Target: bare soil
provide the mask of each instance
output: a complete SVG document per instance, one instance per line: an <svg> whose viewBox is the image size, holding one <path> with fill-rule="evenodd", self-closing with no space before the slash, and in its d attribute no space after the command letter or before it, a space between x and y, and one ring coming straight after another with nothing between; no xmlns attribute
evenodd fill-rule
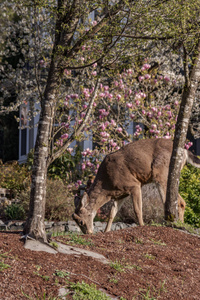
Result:
<svg viewBox="0 0 200 300"><path fill-rule="evenodd" d="M185 299L200 299L200 238L186 233L182 231L167 227L146 226L142 227L135 227L113 232L81 236L89 243L82 245L75 244L78 247L97 252L105 256L112 264L106 264L87 256L68 255L59 253L55 254L51 254L44 252L37 252L25 249L21 240L19 234L9 233L0 233L0 300L22 299L58 299L58 291L60 287L64 287L68 288L71 282L85 282L89 284L95 283L98 289L103 289L109 294L118 299L168 299L172 300ZM67 235L63 237L56 237L53 241L59 241L70 244L70 239ZM73 293L70 293L65 299L73 299ZM68 278L62 275L68 273Z"/></svg>

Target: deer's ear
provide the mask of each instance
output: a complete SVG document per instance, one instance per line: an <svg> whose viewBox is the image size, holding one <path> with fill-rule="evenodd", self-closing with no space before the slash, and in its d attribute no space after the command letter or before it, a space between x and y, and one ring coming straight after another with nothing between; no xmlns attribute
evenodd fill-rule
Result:
<svg viewBox="0 0 200 300"><path fill-rule="evenodd" d="M81 200L81 207L85 207L88 203L89 201L89 197L87 193L85 192L83 195L82 199Z"/></svg>
<svg viewBox="0 0 200 300"><path fill-rule="evenodd" d="M80 204L81 199L80 198L79 196L75 196L74 198L74 202L75 208L78 208Z"/></svg>

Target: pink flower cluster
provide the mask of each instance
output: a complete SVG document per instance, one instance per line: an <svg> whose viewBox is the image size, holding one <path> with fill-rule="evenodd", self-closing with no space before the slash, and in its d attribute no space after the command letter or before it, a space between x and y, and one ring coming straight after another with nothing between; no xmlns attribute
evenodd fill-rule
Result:
<svg viewBox="0 0 200 300"><path fill-rule="evenodd" d="M189 142L185 144L185 149L187 149L187 150L194 144L191 142Z"/></svg>

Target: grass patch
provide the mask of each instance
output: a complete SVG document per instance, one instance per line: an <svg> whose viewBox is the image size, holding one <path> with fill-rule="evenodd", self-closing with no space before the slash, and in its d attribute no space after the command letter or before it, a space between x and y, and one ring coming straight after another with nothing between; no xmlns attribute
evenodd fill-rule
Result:
<svg viewBox="0 0 200 300"><path fill-rule="evenodd" d="M74 291L73 300L110 300L111 298L109 297L104 293L100 291L95 287L97 286L93 284L89 285L83 281L80 283L81 282L74 283L70 283L70 287L69 285L70 290Z"/></svg>
<svg viewBox="0 0 200 300"><path fill-rule="evenodd" d="M164 280L165 281L161 282L160 287L158 290L154 287L151 289L149 286L147 290L143 289L140 289L140 297L141 295L142 299L149 300L156 300L161 297L160 296L162 292L167 292L167 290L164 286L166 281Z"/></svg>
<svg viewBox="0 0 200 300"><path fill-rule="evenodd" d="M10 257L8 254L8 252L4 253L1 253L0 256L0 272L4 271L6 269L10 268L11 266L5 263L4 262L4 258L6 258Z"/></svg>
<svg viewBox="0 0 200 300"><path fill-rule="evenodd" d="M3 260L0 260L0 272L1 272L6 269L10 268L11 266L7 264L5 264Z"/></svg>
<svg viewBox="0 0 200 300"><path fill-rule="evenodd" d="M159 240L150 239L150 242L151 240L154 244L159 245L166 246L166 243L163 242Z"/></svg>
<svg viewBox="0 0 200 300"><path fill-rule="evenodd" d="M64 271L60 270L56 270L54 274L52 275L57 276L61 278L69 278L69 274L71 273Z"/></svg>
<svg viewBox="0 0 200 300"><path fill-rule="evenodd" d="M145 258L152 260L154 260L156 257L152 255L147 253L146 255L145 253Z"/></svg>
<svg viewBox="0 0 200 300"><path fill-rule="evenodd" d="M133 265L123 261L119 262L121 261L116 260L116 261L110 263L109 265L113 268L118 272L123 272L127 269L131 270L134 269L138 270L142 270L142 268L136 265Z"/></svg>
<svg viewBox="0 0 200 300"><path fill-rule="evenodd" d="M124 266L120 261L116 260L116 261L110 263L109 265L117 271L120 272L124 272L125 271L125 267Z"/></svg>
<svg viewBox="0 0 200 300"><path fill-rule="evenodd" d="M72 232L70 232L65 235L66 240L61 240L66 244L73 244L73 245L75 244L89 246L93 246L93 244L91 240L86 240L81 234Z"/></svg>

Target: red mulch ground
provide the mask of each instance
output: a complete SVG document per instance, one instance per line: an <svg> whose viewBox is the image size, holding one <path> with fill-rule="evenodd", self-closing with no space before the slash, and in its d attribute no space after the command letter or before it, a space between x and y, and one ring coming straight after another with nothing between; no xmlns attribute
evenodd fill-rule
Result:
<svg viewBox="0 0 200 300"><path fill-rule="evenodd" d="M50 254L43 252L34 252L23 248L23 243L20 239L19 234L4 233L0 233L0 300L25 299L29 296L29 299L55 299L58 295L58 287L69 286L69 281L72 282L84 281L90 284L95 281L97 288L102 288L107 291L110 295L122 297L128 300L137 299L168 299L172 300L187 299L200 299L200 238L171 228L163 227L145 226L143 227L136 227L104 234L100 233L93 235L88 235L82 236L87 240L91 241L93 245L75 245L79 247L92 250L104 255L108 259L112 262L117 262L117 266L121 265L124 270L117 270L110 265L106 265L92 258L84 256L77 257L72 255L58 254ZM55 275L56 271L69 272L68 281L64 278ZM69 241L69 237L57 237L56 240ZM5 264L11 266L6 269L1 270ZM72 299L73 295L72 293L65 299Z"/></svg>

